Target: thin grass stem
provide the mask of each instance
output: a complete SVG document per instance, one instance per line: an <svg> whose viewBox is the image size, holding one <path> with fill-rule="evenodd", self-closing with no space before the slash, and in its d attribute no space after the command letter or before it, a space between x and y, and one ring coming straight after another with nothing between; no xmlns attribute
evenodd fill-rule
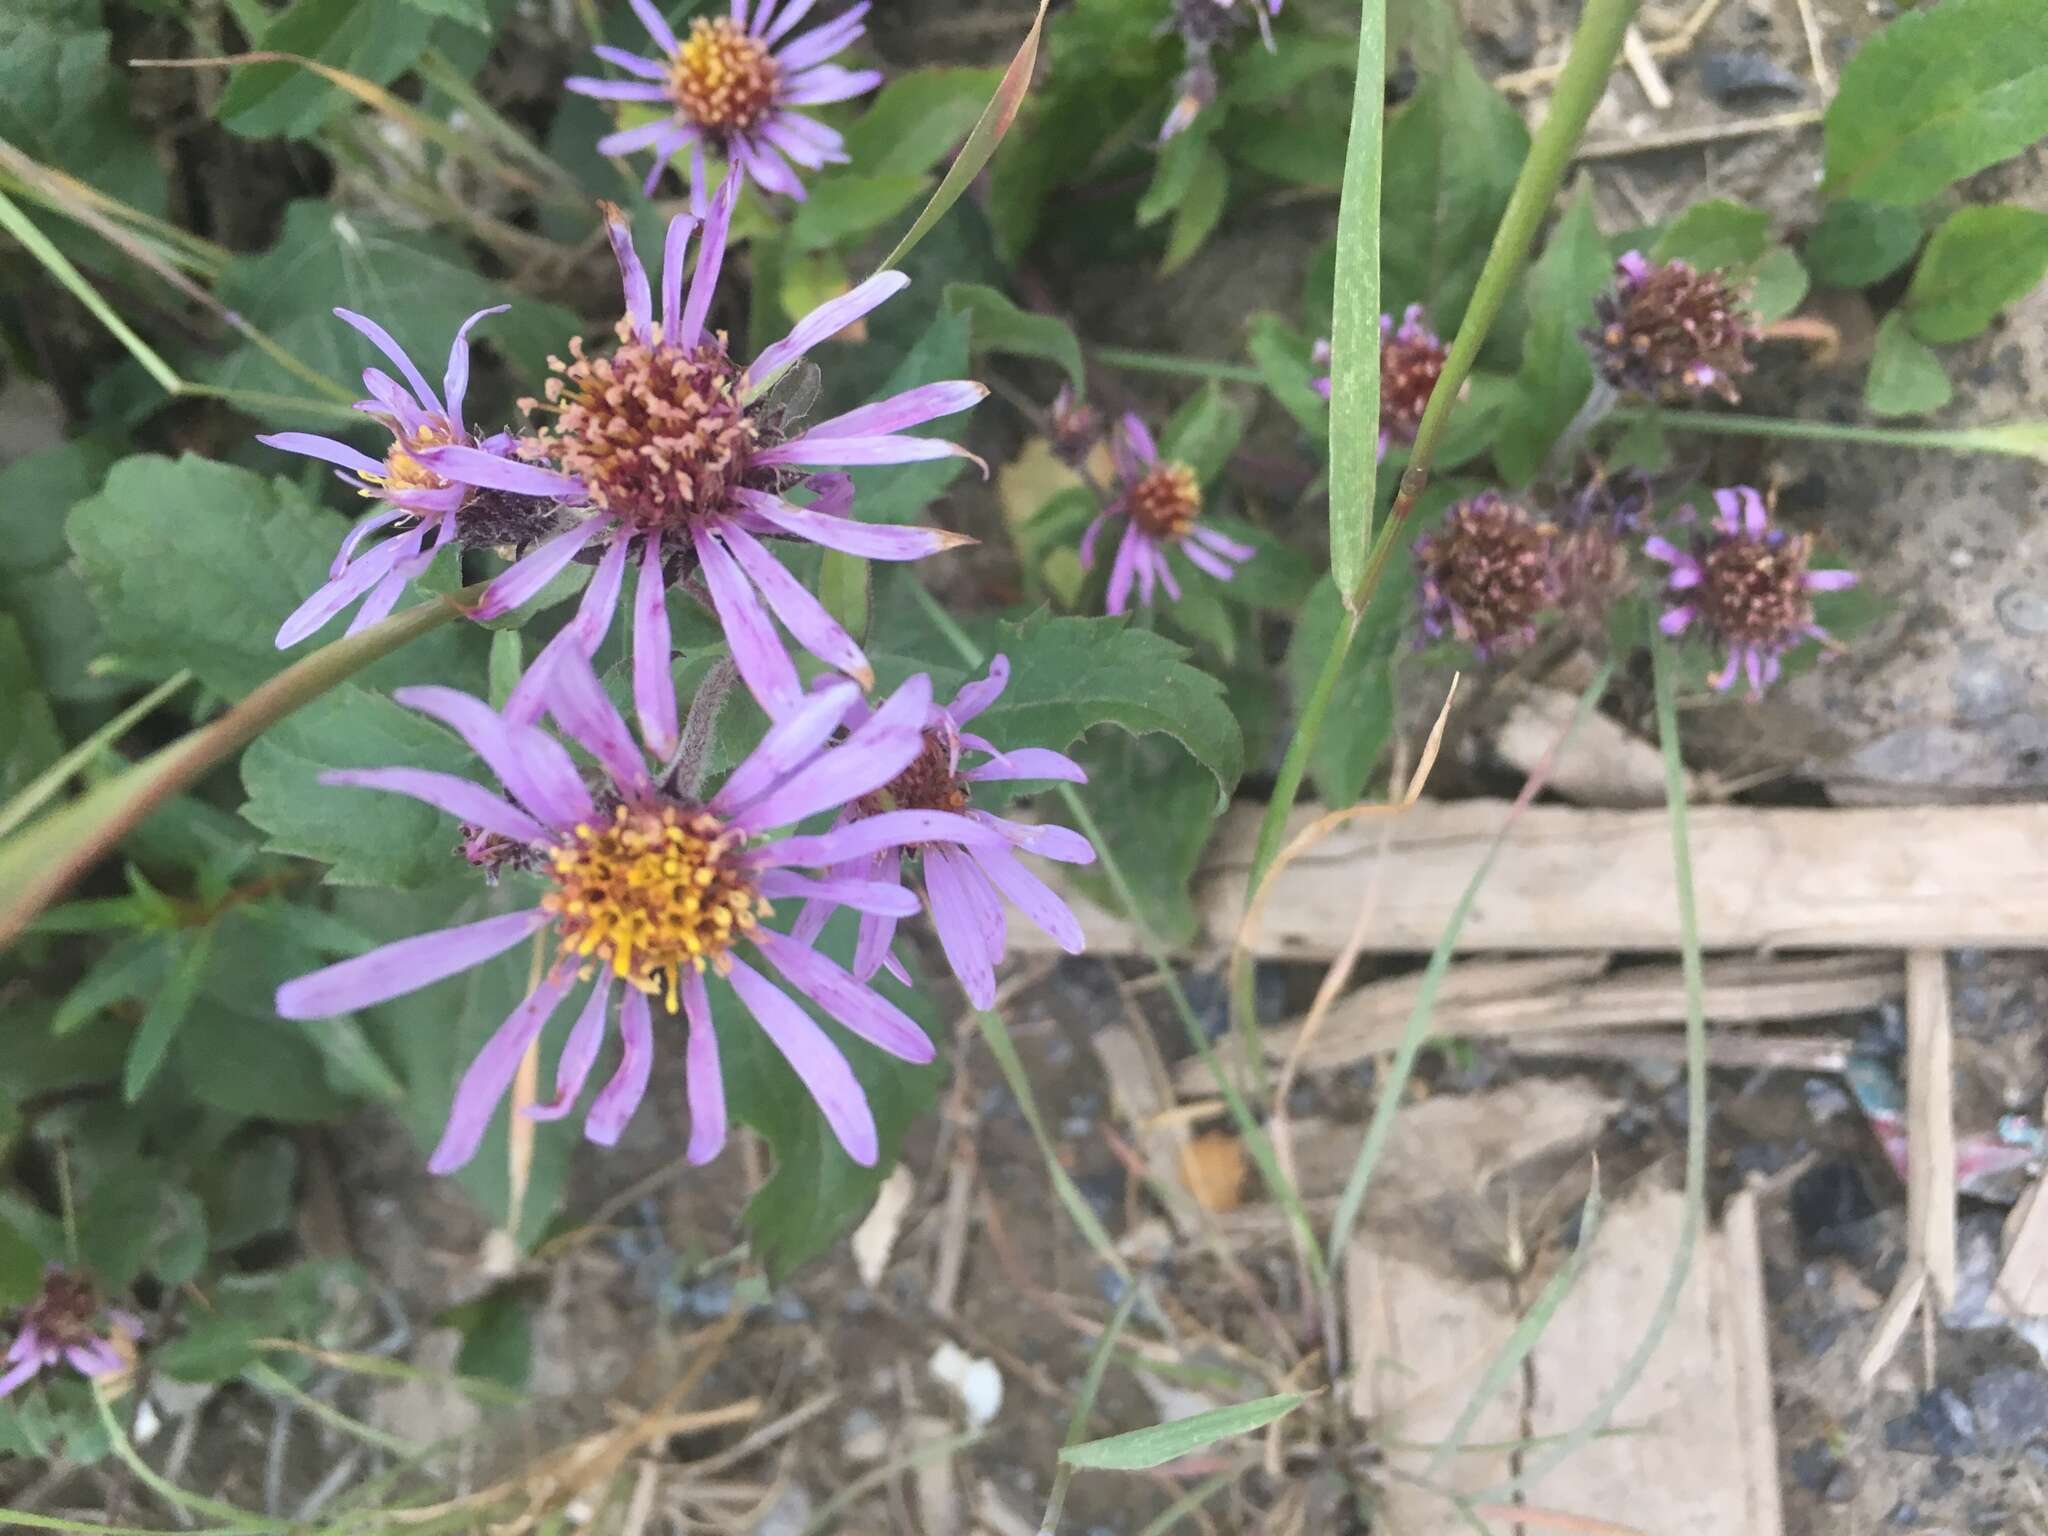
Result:
<svg viewBox="0 0 2048 1536"><path fill-rule="evenodd" d="M179 394L183 382L177 373L108 303L9 196L0 191L0 226L16 238L129 352L168 394Z"/></svg>
<svg viewBox="0 0 2048 1536"><path fill-rule="evenodd" d="M1090 354L1099 363L1128 371L1230 383L1261 384L1265 377L1252 365L1147 350L1115 347L1094 347Z"/></svg>
<svg viewBox="0 0 2048 1536"><path fill-rule="evenodd" d="M1115 1346L1140 1296L1137 1285L1130 1285L1100 1337L1088 1369L1062 1445L1070 1447L1080 1444L1086 1437L1090 1417L1103 1380L1115 1351ZM1077 1468L1061 1460L1057 1465L1055 1480L1040 1527L1040 1536L1056 1536L1070 1484Z"/></svg>

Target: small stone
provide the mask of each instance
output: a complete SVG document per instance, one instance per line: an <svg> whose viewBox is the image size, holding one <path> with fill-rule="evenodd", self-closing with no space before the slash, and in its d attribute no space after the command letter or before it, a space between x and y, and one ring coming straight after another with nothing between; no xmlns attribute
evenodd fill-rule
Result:
<svg viewBox="0 0 2048 1536"><path fill-rule="evenodd" d="M1734 107L1766 98L1800 99L1806 95L1806 84L1759 50L1722 50L1708 53L1701 59L1699 76L1702 89L1720 105Z"/></svg>
<svg viewBox="0 0 2048 1536"><path fill-rule="evenodd" d="M1990 1452L2013 1452L2037 1440L2048 1439L2048 1375L2015 1366L2002 1366L1984 1372L1969 1387L1968 1402L1982 1446Z"/></svg>

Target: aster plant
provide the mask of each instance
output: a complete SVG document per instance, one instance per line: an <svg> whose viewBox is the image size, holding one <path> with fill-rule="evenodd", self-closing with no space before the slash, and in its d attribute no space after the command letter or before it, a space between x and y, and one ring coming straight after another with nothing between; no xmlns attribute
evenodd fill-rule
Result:
<svg viewBox="0 0 2048 1536"><path fill-rule="evenodd" d="M1858 577L1848 570L1811 568L1813 537L1773 526L1765 499L1755 488L1741 485L1715 490L1716 517L1683 548L1659 535L1646 540L1644 552L1671 568L1665 587L1671 603L1659 621L1665 635L1700 633L1728 650L1725 665L1712 681L1716 691L1726 691L1743 675L1753 699L1780 676L1784 653L1809 639L1827 642L1830 636L1815 621L1812 598L1814 593L1843 591L1856 585ZM1698 515L1689 507L1684 514L1696 523Z"/></svg>
<svg viewBox="0 0 2048 1536"><path fill-rule="evenodd" d="M90 1280L53 1263L46 1268L40 1291L18 1315L15 1334L4 1355L4 1370L0 1370L0 1398L8 1395L44 1371L66 1366L88 1380L116 1375L127 1368L128 1359L117 1339L125 1339L131 1346L143 1336L140 1320L127 1311L106 1306Z"/></svg>
<svg viewBox="0 0 2048 1536"><path fill-rule="evenodd" d="M849 518L853 487L845 475L807 472L973 456L943 439L907 435L906 429L964 410L986 397L986 387L966 379L930 383L791 433L763 394L813 347L859 321L909 283L901 273L883 272L814 310L745 366L732 360L724 334L708 327L739 182L729 175L703 224L680 214L667 226L658 321L651 284L619 209L606 205L607 228L623 280L625 309L610 347L594 353L574 339L541 397L521 403L539 422L508 457L459 444L420 450L428 468L511 494L574 505L578 520L500 575L481 598L475 617L493 619L524 606L585 550L596 549L598 563L575 618L552 645L591 654L610 627L630 564L637 574L632 603L634 699L644 737L658 755L673 751L677 738L667 597L670 586L694 571L731 644L738 673L771 716L791 710L802 697L798 673L774 629L778 619L805 649L831 667L866 684L873 676L858 642L777 559L764 540L799 540L876 561L912 560L973 541L938 529L865 524ZM514 715L533 719L538 699L528 686L514 700ZM693 236L699 244L686 295L685 258Z"/></svg>
<svg viewBox="0 0 2048 1536"><path fill-rule="evenodd" d="M1149 607L1162 586L1169 598L1179 599L1180 586L1167 556L1176 551L1201 571L1221 581L1232 580L1237 566L1252 558L1256 550L1198 522L1204 506L1200 481L1192 466L1162 457L1148 428L1135 413L1125 413L1111 434L1111 451L1118 485L1110 502L1085 530L1078 551L1083 569L1093 569L1101 537L1121 519L1121 533L1110 533L1116 542L1106 594L1106 612L1119 615L1129 607L1134 588L1139 604Z"/></svg>
<svg viewBox="0 0 2048 1536"><path fill-rule="evenodd" d="M1752 369L1747 350L1757 336L1742 295L1717 271L1700 272L1682 259L1653 265L1639 252L1629 251L1615 261L1616 285L1594 301L1595 324L1583 334L1597 369L1610 386L1654 400L1677 401L1713 394L1732 404L1740 397L1735 380Z"/></svg>
<svg viewBox="0 0 2048 1536"><path fill-rule="evenodd" d="M1554 558L1555 526L1534 519L1526 509L1490 491L1452 505L1438 529L1417 539L1413 549L1418 573L1421 631L1426 639L1454 638L1469 645L1481 661L1519 652L1535 640L1539 618L1559 601L1561 586Z"/></svg>
<svg viewBox="0 0 2048 1536"><path fill-rule="evenodd" d="M692 208L700 217L706 212L708 150L766 191L802 201L806 196L802 173L847 161L842 135L800 110L862 96L882 82L879 70L852 70L831 61L864 34L866 2L806 31L800 31L816 0L732 0L730 15L693 17L686 35L679 38L651 0L628 0L660 54L652 58L601 44L594 52L633 78L624 81L574 75L563 83L572 92L603 100L660 106L666 115L602 138L596 148L607 155L654 152L644 189L651 195L671 157L689 148Z"/></svg>

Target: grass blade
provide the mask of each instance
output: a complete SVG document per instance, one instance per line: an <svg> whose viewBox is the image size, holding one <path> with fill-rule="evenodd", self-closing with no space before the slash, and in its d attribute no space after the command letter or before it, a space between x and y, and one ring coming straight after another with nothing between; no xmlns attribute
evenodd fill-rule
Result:
<svg viewBox="0 0 2048 1536"><path fill-rule="evenodd" d="M1117 1341L1141 1294L1138 1286L1130 1284L1099 1340L1089 1365L1063 1445L1071 1447L1080 1445ZM1040 1536L1055 1536L1075 1468L1063 1462L1058 1467L1046 1510L1040 1524Z"/></svg>
<svg viewBox="0 0 2048 1536"><path fill-rule="evenodd" d="M1194 1415L1188 1418L1090 1442L1064 1447L1059 1454L1060 1463L1082 1469L1133 1471L1154 1468L1201 1449L1217 1441L1256 1431L1291 1413L1308 1399L1304 1393L1285 1393Z"/></svg>
<svg viewBox="0 0 2048 1536"><path fill-rule="evenodd" d="M1669 412L1643 407L1625 407L1612 411L1609 419L1617 423L1648 421L1667 430L1712 435L1743 436L1861 444L1919 450L1940 449L1961 453L1992 453L2026 458L2048 464L2048 420L2022 420L1951 429L1936 429L1836 423L1727 413Z"/></svg>
<svg viewBox="0 0 2048 1536"><path fill-rule="evenodd" d="M192 680L191 671L182 669L114 718L58 760L0 808L0 837L5 837L37 811L52 796L110 746Z"/></svg>
<svg viewBox="0 0 2048 1536"><path fill-rule="evenodd" d="M0 226L17 239L130 353L168 394L179 394L183 381L173 368L124 321L10 197L0 191Z"/></svg>
<svg viewBox="0 0 2048 1536"><path fill-rule="evenodd" d="M1357 593L1365 571L1377 479L1380 407L1380 228L1385 69L1386 0L1361 0L1357 69L1338 220L1332 344L1331 453L1329 524L1332 575L1352 612L1358 611Z"/></svg>

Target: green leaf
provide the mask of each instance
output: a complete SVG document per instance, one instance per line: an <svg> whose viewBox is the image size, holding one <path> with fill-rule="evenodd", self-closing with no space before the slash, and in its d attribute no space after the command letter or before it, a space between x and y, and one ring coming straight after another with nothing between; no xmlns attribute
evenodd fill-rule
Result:
<svg viewBox="0 0 2048 1536"><path fill-rule="evenodd" d="M1356 49L1347 39L1288 30L1277 34L1273 49L1244 49L1232 58L1221 99L1234 106L1255 106L1279 104L1292 100L1304 85L1324 74L1338 74L1347 99L1356 62Z"/></svg>
<svg viewBox="0 0 2048 1536"><path fill-rule="evenodd" d="M153 150L130 118L125 72L112 64L110 34L102 28L100 0L12 0L0 10L0 135L22 153L88 180L94 188L150 215L165 212L167 182ZM53 238L58 238L63 222L51 220Z"/></svg>
<svg viewBox="0 0 2048 1536"><path fill-rule="evenodd" d="M1802 250L1807 266L1821 283L1844 288L1864 287L1884 279L1904 265L1918 246L1923 232L1921 216L1914 208L1873 203L1855 199L1842 199L1829 204Z"/></svg>
<svg viewBox="0 0 2048 1536"><path fill-rule="evenodd" d="M1715 200L1690 206L1670 224L1651 251L1651 259L1658 263L1682 259L1701 271L1748 266L1762 258L1768 246L1770 217L1765 211L1727 200Z"/></svg>
<svg viewBox="0 0 2048 1536"><path fill-rule="evenodd" d="M855 496L853 515L870 522L903 523L917 520L968 465L966 460L952 456L930 461L853 470ZM941 311L873 397L882 398L928 383L965 377L969 372L969 323L964 315ZM909 429L911 435L942 437L956 440L963 434L969 417L963 414Z"/></svg>
<svg viewBox="0 0 2048 1536"><path fill-rule="evenodd" d="M42 692L57 700L97 699L119 692L127 685L121 679L96 677L88 670L101 649L101 636L80 576L70 565L63 524L70 507L97 491L117 454L101 440L85 437L21 458L0 472L0 608L19 624L33 673Z"/></svg>
<svg viewBox="0 0 2048 1536"><path fill-rule="evenodd" d="M161 987L157 991L132 1042L123 1074L123 1097L133 1104L152 1080L170 1046L186 1022L206 968L212 945L212 930L203 927L182 940L182 948Z"/></svg>
<svg viewBox="0 0 2048 1536"><path fill-rule="evenodd" d="M298 1155L294 1142L280 1135L264 1135L253 1138L194 1170L194 1185L206 1209L211 1244L217 1252L231 1253L260 1238L290 1230L295 1214Z"/></svg>
<svg viewBox="0 0 2048 1536"><path fill-rule="evenodd" d="M1899 17L1864 44L1844 68L1824 121L1824 196L1909 205L1928 201L1951 183L2019 153L2048 133L2048 9L2035 0L1952 0Z"/></svg>
<svg viewBox="0 0 2048 1536"><path fill-rule="evenodd" d="M1238 566L1231 581L1217 584L1220 595L1238 604L1292 614L1297 612L1320 577L1315 562L1302 552L1285 545L1265 529L1238 518L1205 514L1203 521L1208 526L1254 548L1254 557Z"/></svg>
<svg viewBox="0 0 2048 1536"><path fill-rule="evenodd" d="M438 18L412 0L296 0L267 24L258 42L259 50L298 54L383 86L414 64L427 46ZM295 64L267 63L238 67L216 106L216 115L232 132L249 137L306 138L353 99L309 70Z"/></svg>
<svg viewBox="0 0 2048 1536"><path fill-rule="evenodd" d="M1176 207L1166 249L1159 268L1161 276L1172 274L1192 258L1218 226L1227 205L1229 180L1227 166L1221 154L1205 142L1186 193Z"/></svg>
<svg viewBox="0 0 2048 1536"><path fill-rule="evenodd" d="M1331 104L1335 109L1326 121L1304 121L1300 112L1233 112L1223 137L1232 160L1291 185L1333 191L1341 185L1345 150L1345 111L1350 95L1347 87L1343 98Z"/></svg>
<svg viewBox="0 0 2048 1536"><path fill-rule="evenodd" d="M1943 407L1953 396L1953 387L1939 358L1911 332L1906 314L1895 311L1880 324L1865 389L1865 406L1876 416L1899 416L1923 414Z"/></svg>
<svg viewBox="0 0 2048 1536"><path fill-rule="evenodd" d="M104 1170L80 1204L77 1215L79 1256L105 1291L116 1295L127 1292L146 1268L169 1223L172 1232L192 1214L171 1200L174 1190L158 1166L143 1162L118 1163Z"/></svg>
<svg viewBox="0 0 2048 1536"><path fill-rule="evenodd" d="M532 1332L530 1310L521 1285L512 1283L498 1286L485 1295L443 1314L439 1324L459 1329L463 1337L455 1368L460 1374L496 1383L517 1393L525 1389L532 1364Z"/></svg>
<svg viewBox="0 0 2048 1536"><path fill-rule="evenodd" d="M917 172L908 174L840 175L822 178L811 186L788 226L791 249L799 254L823 250L849 243L889 222L930 185L928 175Z"/></svg>
<svg viewBox="0 0 2048 1536"><path fill-rule="evenodd" d="M318 776L331 769L397 766L429 769L489 782L465 746L447 730L383 696L345 684L283 722L252 745L243 756L244 818L264 832L269 850L318 859L330 865L326 878L333 884L416 887L444 877L459 866L457 823L443 812L404 795L347 786L322 786Z"/></svg>
<svg viewBox="0 0 2048 1536"><path fill-rule="evenodd" d="M1381 308L1397 316L1411 303L1421 304L1432 328L1447 338L1458 328L1529 145L1529 133L1516 109L1481 77L1461 50L1442 74L1424 81L1412 98L1388 116L1385 133L1381 231Z"/></svg>
<svg viewBox="0 0 2048 1536"><path fill-rule="evenodd" d="M1170 946L1186 945L1196 937L1200 924L1189 894L1190 883L1209 840L1220 808L1210 775L1177 744L1154 737L1116 737L1092 738L1074 752L1090 779L1079 792L1110 843L1109 849L1128 878L1138 909L1128 915ZM1100 866L1066 871L1067 879L1110 912L1122 907Z"/></svg>
<svg viewBox="0 0 2048 1536"><path fill-rule="evenodd" d="M1809 288L1808 274L1798 257L1786 246L1774 246L1751 270L1748 304L1760 323L1769 324L1793 312L1803 300Z"/></svg>
<svg viewBox="0 0 2048 1536"><path fill-rule="evenodd" d="M489 701L493 709L502 711L524 670L524 645L520 633L513 629L504 629L493 633L489 658Z"/></svg>
<svg viewBox="0 0 2048 1536"><path fill-rule="evenodd" d="M1987 328L1998 311L2030 291L2048 269L2048 213L2011 205L1965 207L1956 211L1937 229L1916 267L1903 304L1914 333L1928 343L1951 343L1967 339Z"/></svg>
<svg viewBox="0 0 2048 1536"><path fill-rule="evenodd" d="M0 1308L19 1307L32 1300L41 1290L44 1267L43 1259L33 1244L6 1222L0 1220Z"/></svg>
<svg viewBox="0 0 2048 1536"><path fill-rule="evenodd" d="M1075 391L1085 390L1084 366L1080 345L1070 326L1056 317L1023 310L998 290L981 284L953 283L944 288L942 298L945 309L969 316L973 348L976 353L992 352L1043 359L1063 367Z"/></svg>
<svg viewBox="0 0 2048 1536"><path fill-rule="evenodd" d="M493 18L485 0L406 0L407 4L428 15L440 17L480 32L490 33L494 26Z"/></svg>
<svg viewBox="0 0 2048 1536"><path fill-rule="evenodd" d="M62 1038L102 1015L112 1004L147 996L161 984L173 961L173 936L148 932L124 940L100 955L68 994L51 1019L51 1034Z"/></svg>
<svg viewBox="0 0 2048 1536"><path fill-rule="evenodd" d="M1593 300L1610 281L1610 263L1595 221L1589 186L1583 183L1528 277L1526 288L1530 318L1515 395L1504 412L1495 446L1495 462L1509 487L1525 486L1537 473L1560 433L1569 425L1591 391L1594 374L1579 333L1591 322Z"/></svg>
<svg viewBox="0 0 2048 1536"><path fill-rule="evenodd" d="M971 129L1002 78L999 70L972 68L926 68L893 78L876 96L864 114L845 130L845 148L853 167L863 176L906 176L927 173L955 147Z"/></svg>
<svg viewBox="0 0 2048 1536"><path fill-rule="evenodd" d="M8 735L0 740L0 807L4 805L31 784L63 754L63 742L49 701L39 686L21 627L8 615L0 611L0 720L8 721Z"/></svg>
<svg viewBox="0 0 2048 1536"><path fill-rule="evenodd" d="M1307 1399L1302 1393L1285 1393L1238 1405L1222 1408L1145 1429L1065 1447L1058 1452L1061 1463L1085 1469L1133 1471L1155 1468L1219 1441L1256 1431L1291 1413Z"/></svg>
<svg viewBox="0 0 2048 1536"><path fill-rule="evenodd" d="M1252 316L1247 329L1247 351L1262 375L1269 392L1307 434L1318 440L1327 439L1329 428L1329 404L1311 384L1320 371L1311 364L1311 340L1276 315L1263 313Z"/></svg>
<svg viewBox="0 0 2048 1536"><path fill-rule="evenodd" d="M1245 414L1218 382L1211 381L1183 403L1159 435L1161 457L1183 463L1192 468L1205 488L1211 486L1220 475L1237 447L1247 425Z"/></svg>
<svg viewBox="0 0 2048 1536"><path fill-rule="evenodd" d="M1208 130L1198 121L1196 125L1167 141L1156 159L1151 181L1136 205L1134 216L1139 228L1148 228L1163 220L1186 199L1204 155L1214 153L1208 143Z"/></svg>
<svg viewBox="0 0 2048 1536"><path fill-rule="evenodd" d="M1219 810L1235 786L1243 768L1241 735L1216 679L1188 664L1183 647L1158 635L1132 627L1123 618L1048 618L1041 613L1019 624L1002 624L992 649L1010 657L1012 677L1002 697L979 718L975 729L1000 747L1042 746L1062 751L1094 726L1109 724L1135 735L1160 732L1171 736L1208 771Z"/></svg>
<svg viewBox="0 0 2048 1536"><path fill-rule="evenodd" d="M151 1365L174 1380L191 1383L222 1383L232 1380L262 1356L255 1343L267 1334L260 1322L238 1312L199 1312L195 1310L178 1336L150 1352Z"/></svg>

